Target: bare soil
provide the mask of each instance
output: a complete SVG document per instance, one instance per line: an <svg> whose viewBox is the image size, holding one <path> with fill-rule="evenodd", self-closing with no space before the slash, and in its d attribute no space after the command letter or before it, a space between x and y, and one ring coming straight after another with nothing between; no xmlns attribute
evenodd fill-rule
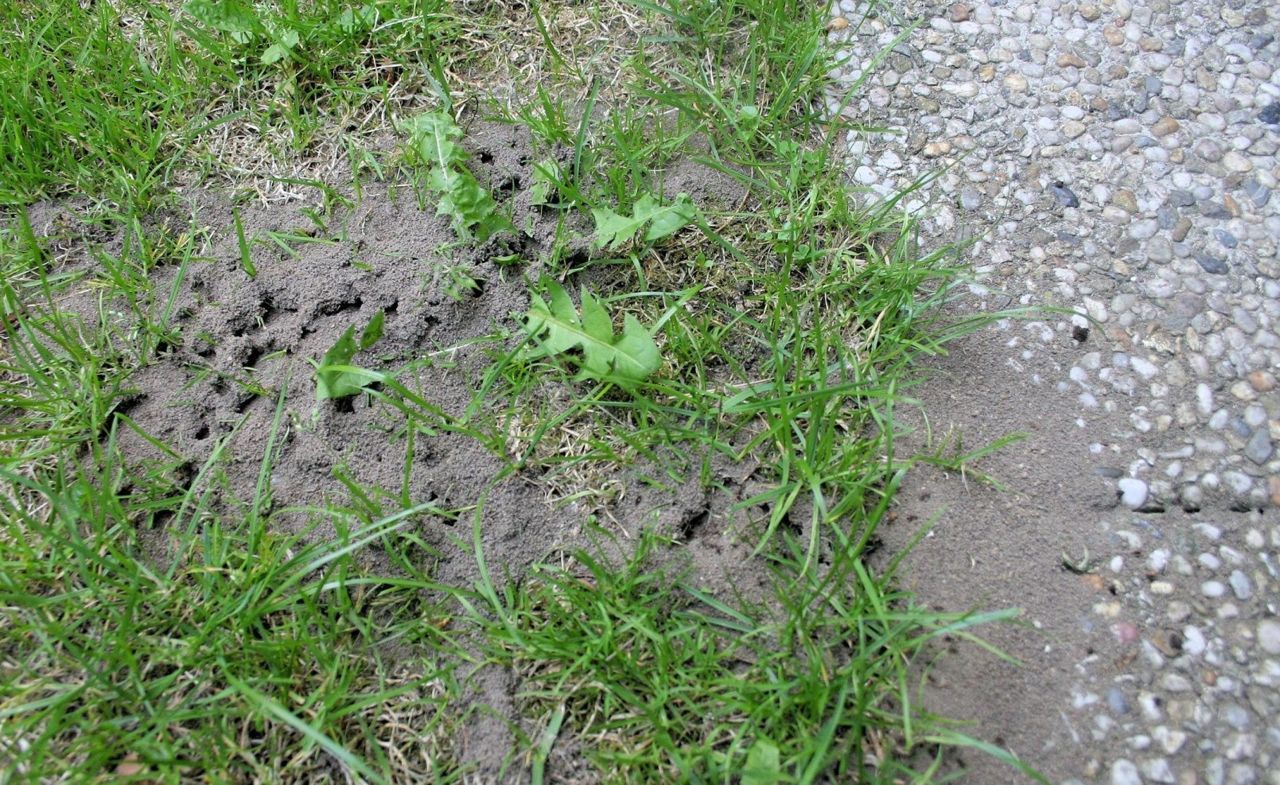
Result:
<svg viewBox="0 0 1280 785"><path fill-rule="evenodd" d="M423 514L411 530L430 549L420 555L443 585L473 586L479 577L471 540L470 512L483 495L481 533L487 567L498 581L520 575L528 564L601 541L587 532L592 517L623 543L653 526L684 544L663 558L679 560L696 586L726 599L764 591L767 573L736 533L743 519L733 505L755 492L742 468L716 459L715 490L704 489L696 477L672 479L697 456L670 456L671 462L618 469L608 482L613 491L592 504L560 501L559 487L537 467L498 479L512 456L497 455L469 436L447 432L415 434L411 453L403 414L368 396L317 402L309 360L318 360L350 326L359 331L378 311L386 315L383 337L352 362L378 371L414 367L397 378L449 414L460 415L472 404L478 384L498 353L518 341L518 316L529 308L530 282L538 280L555 239L560 213L530 203L534 161L527 130L495 123L475 123L466 132L470 168L510 212L518 230L479 244L460 242L447 218L420 204L410 184L366 183L355 207L337 209L321 230L306 214L307 202L235 204L230 194L192 189L179 193L183 204L169 216L171 228L190 214L209 234L209 251L184 269L171 264L151 271L157 296L151 319L168 312L177 340L129 377L115 408L116 442L130 473L162 473L178 494L188 487L217 444L224 440L222 506L253 499L267 449L272 449L268 512L277 530L330 540L340 536L324 508L348 509L368 521L426 501L463 512L457 519ZM477 781L527 781L526 762L510 760L520 716L515 675L492 666L468 674L473 706L455 744L462 763L473 765ZM28 211L38 234L81 234L90 244L66 251L63 270L93 279L100 269L92 251L120 253L124 236L79 225L67 231L81 205L44 203ZM742 207L745 192L731 177L685 160L666 173L664 191L730 209ZM243 268L234 215L238 213L247 239L273 232L306 236L315 242L289 241L292 254L264 242L253 245L254 276ZM59 306L94 324L100 312L99 288L89 285L68 293ZM566 738L548 766L567 782L582 777ZM156 559L165 560L167 512L146 524ZM466 272L478 289L450 292L449 268ZM377 567L389 564L373 545L363 554ZM569 225L584 238L592 227L573 215ZM573 389L546 390L551 399L572 400ZM589 250L582 241L569 251L585 261ZM368 499L354 499L347 482L360 486ZM126 314L116 320L122 330L132 326ZM126 303L113 301L107 308L127 312Z"/></svg>

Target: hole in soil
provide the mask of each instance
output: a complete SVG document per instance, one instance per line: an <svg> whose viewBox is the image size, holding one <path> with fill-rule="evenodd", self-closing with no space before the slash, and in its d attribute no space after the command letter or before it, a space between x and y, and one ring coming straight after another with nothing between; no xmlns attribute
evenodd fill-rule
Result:
<svg viewBox="0 0 1280 785"><path fill-rule="evenodd" d="M351 295L349 298L321 303L317 308L317 312L323 315L333 315L347 311L359 310L363 304L362 298L358 295Z"/></svg>
<svg viewBox="0 0 1280 785"><path fill-rule="evenodd" d="M145 393L135 393L121 399L116 405L113 410L113 416L117 417L130 415L134 409L144 401L147 397Z"/></svg>
<svg viewBox="0 0 1280 785"><path fill-rule="evenodd" d="M685 516L680 525L679 530L681 540L687 540L691 539L710 521L710 509L706 505L701 508Z"/></svg>
<svg viewBox="0 0 1280 785"><path fill-rule="evenodd" d="M483 164L490 164L494 161L494 157L491 152L486 151L480 151L478 157L479 162Z"/></svg>
<svg viewBox="0 0 1280 785"><path fill-rule="evenodd" d="M346 311L357 310L362 307L363 303L362 298L358 295L352 295L350 298L323 302L318 304L316 309L318 314L327 316L336 314Z"/></svg>
<svg viewBox="0 0 1280 785"><path fill-rule="evenodd" d="M522 180L517 174L503 179L494 185L493 191L496 194L507 196L519 190L522 185Z"/></svg>
<svg viewBox="0 0 1280 785"><path fill-rule="evenodd" d="M1074 325L1072 329L1072 339L1080 343L1084 343L1088 338L1090 333L1089 328L1077 325Z"/></svg>
<svg viewBox="0 0 1280 785"><path fill-rule="evenodd" d="M258 346L253 346L249 349L242 367L249 369L256 369L257 365L260 360L268 351L266 347Z"/></svg>
<svg viewBox="0 0 1280 785"><path fill-rule="evenodd" d="M339 398L333 400L334 408L335 411L340 413L349 414L354 413L354 396Z"/></svg>
<svg viewBox="0 0 1280 785"><path fill-rule="evenodd" d="M249 407L259 396L256 394L251 394L236 403L234 407L235 411L240 414L243 414Z"/></svg>
<svg viewBox="0 0 1280 785"><path fill-rule="evenodd" d="M178 348L178 344L174 341L167 337L158 338L155 350L156 354L161 355L169 354L173 352Z"/></svg>
<svg viewBox="0 0 1280 785"><path fill-rule="evenodd" d="M566 269L571 269L584 267L590 262L590 257L586 250L580 249L570 253L563 259Z"/></svg>
<svg viewBox="0 0 1280 785"><path fill-rule="evenodd" d="M209 437L210 432L207 424L202 424L197 429L193 437L197 440L203 440Z"/></svg>
<svg viewBox="0 0 1280 785"><path fill-rule="evenodd" d="M285 307L277 305L272 297L269 295L263 298L262 304L263 312L262 321L264 328L268 326L273 322L286 314L296 312L296 308Z"/></svg>

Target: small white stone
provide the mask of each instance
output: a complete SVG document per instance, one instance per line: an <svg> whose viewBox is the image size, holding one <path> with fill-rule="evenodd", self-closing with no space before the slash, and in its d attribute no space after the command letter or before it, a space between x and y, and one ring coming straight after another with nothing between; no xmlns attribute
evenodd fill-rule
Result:
<svg viewBox="0 0 1280 785"><path fill-rule="evenodd" d="M895 170L901 168L903 164L902 159L894 151L885 151L878 160L878 164L883 168L891 170Z"/></svg>
<svg viewBox="0 0 1280 785"><path fill-rule="evenodd" d="M1159 743L1166 753L1172 755L1177 753L1185 743L1187 737L1186 733L1178 730L1170 730L1167 726L1161 725L1153 729L1152 734L1156 741Z"/></svg>
<svg viewBox="0 0 1280 785"><path fill-rule="evenodd" d="M1142 766L1142 773L1147 779L1157 783L1166 783L1171 784L1176 782L1176 779L1167 760L1163 758L1159 758L1145 761Z"/></svg>
<svg viewBox="0 0 1280 785"><path fill-rule="evenodd" d="M1143 785L1141 777L1135 764L1128 760L1124 759L1119 759L1112 763L1110 777L1111 785Z"/></svg>
<svg viewBox="0 0 1280 785"><path fill-rule="evenodd" d="M1233 150L1226 153L1223 158L1223 164L1229 169L1234 172L1244 173L1253 169L1253 163L1246 156L1239 152Z"/></svg>
<svg viewBox="0 0 1280 785"><path fill-rule="evenodd" d="M1136 356L1131 356L1130 360L1130 364L1134 371L1148 381L1158 374L1159 370L1157 366L1144 358Z"/></svg>
<svg viewBox="0 0 1280 785"><path fill-rule="evenodd" d="M1214 398L1212 390L1207 383L1199 382L1196 389L1197 408L1201 415L1208 417L1214 412Z"/></svg>
<svg viewBox="0 0 1280 785"><path fill-rule="evenodd" d="M1206 597L1213 598L1219 598L1225 595L1226 587L1221 582L1214 580L1203 582L1201 586L1201 591Z"/></svg>
<svg viewBox="0 0 1280 785"><path fill-rule="evenodd" d="M1229 577L1229 582L1236 598L1242 601L1246 601L1251 598L1253 591L1251 582L1246 574L1242 571L1237 569L1232 572Z"/></svg>
<svg viewBox="0 0 1280 785"><path fill-rule="evenodd" d="M964 98L970 98L976 96L978 92L978 85L973 82L965 82L958 84L948 84L943 86L943 89L949 93Z"/></svg>
<svg viewBox="0 0 1280 785"><path fill-rule="evenodd" d="M1183 631L1183 641L1182 651L1192 656L1199 656L1204 653L1207 646L1206 640L1199 628L1193 625L1187 625Z"/></svg>
<svg viewBox="0 0 1280 785"><path fill-rule="evenodd" d="M1148 568L1154 573L1162 573L1168 565L1170 553L1168 549L1161 548L1153 551L1149 555L1147 561Z"/></svg>
<svg viewBox="0 0 1280 785"><path fill-rule="evenodd" d="M1148 499L1148 486L1144 481L1134 478L1123 478L1118 481L1117 486L1121 493L1121 502L1126 506L1132 509L1139 509Z"/></svg>
<svg viewBox="0 0 1280 785"><path fill-rule="evenodd" d="M1263 650L1269 654L1280 654L1280 621L1273 619L1264 619L1257 624L1257 639Z"/></svg>

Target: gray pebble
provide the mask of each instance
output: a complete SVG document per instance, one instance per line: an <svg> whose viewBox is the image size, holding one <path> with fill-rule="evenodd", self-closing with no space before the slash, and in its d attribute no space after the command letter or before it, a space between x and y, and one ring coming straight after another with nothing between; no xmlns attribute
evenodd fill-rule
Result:
<svg viewBox="0 0 1280 785"><path fill-rule="evenodd" d="M1128 760L1123 758L1117 760L1112 763L1110 774L1110 781L1111 785L1143 785L1141 777L1135 764Z"/></svg>
<svg viewBox="0 0 1280 785"><path fill-rule="evenodd" d="M1258 623L1256 631L1257 640L1262 649L1269 654L1280 654L1280 620L1272 619L1264 619Z"/></svg>
<svg viewBox="0 0 1280 785"><path fill-rule="evenodd" d="M1252 596L1253 591L1251 582L1245 573L1237 569L1232 572L1229 577L1229 583L1237 599L1244 601L1249 600Z"/></svg>
<svg viewBox="0 0 1280 785"><path fill-rule="evenodd" d="M1219 715L1220 719L1232 728L1242 731L1247 729L1251 723L1250 717L1248 711L1238 704L1229 704L1223 707Z"/></svg>
<svg viewBox="0 0 1280 785"><path fill-rule="evenodd" d="M1232 217L1230 213L1223 204L1217 201L1204 200L1199 205L1198 210L1204 217L1218 219L1224 219Z"/></svg>
<svg viewBox="0 0 1280 785"><path fill-rule="evenodd" d="M1108 705L1112 712L1117 715L1126 714L1131 710L1122 690L1117 687L1113 687L1108 690L1107 697Z"/></svg>
<svg viewBox="0 0 1280 785"><path fill-rule="evenodd" d="M1263 186L1255 178L1248 178L1241 184L1244 190L1249 199L1256 208L1261 208L1266 206L1271 196L1271 190Z"/></svg>
<svg viewBox="0 0 1280 785"><path fill-rule="evenodd" d="M1259 428L1253 432L1245 446L1244 451L1245 456L1258 465L1264 465L1270 458L1274 451L1268 430L1264 428Z"/></svg>
<svg viewBox="0 0 1280 785"><path fill-rule="evenodd" d="M1051 190L1055 198L1060 205L1064 207L1071 208L1079 207L1080 202L1075 193L1069 188L1059 181L1051 184Z"/></svg>
<svg viewBox="0 0 1280 785"><path fill-rule="evenodd" d="M1205 253L1196 253L1195 260L1205 272L1214 275L1224 275L1229 271L1226 263L1222 260Z"/></svg>
<svg viewBox="0 0 1280 785"><path fill-rule="evenodd" d="M1129 228L1128 233L1131 238L1137 240L1145 240L1154 236L1159 229L1159 225L1157 221L1152 219L1144 219L1133 223Z"/></svg>

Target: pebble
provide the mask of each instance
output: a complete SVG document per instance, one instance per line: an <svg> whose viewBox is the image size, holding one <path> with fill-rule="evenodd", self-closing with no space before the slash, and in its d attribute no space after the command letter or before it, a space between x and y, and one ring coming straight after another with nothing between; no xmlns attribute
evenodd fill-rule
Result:
<svg viewBox="0 0 1280 785"><path fill-rule="evenodd" d="M1142 780L1137 767L1134 763L1126 759L1121 758L1112 763L1110 773L1110 781L1111 785L1143 785Z"/></svg>
<svg viewBox="0 0 1280 785"><path fill-rule="evenodd" d="M1131 226L1128 232L1129 236L1136 240L1145 240L1154 236L1159 229L1159 225L1157 221L1152 219L1147 219L1134 222Z"/></svg>
<svg viewBox="0 0 1280 785"><path fill-rule="evenodd" d="M1273 619L1265 619L1257 623L1256 634L1258 644L1265 653L1275 655L1280 654L1280 621Z"/></svg>
<svg viewBox="0 0 1280 785"><path fill-rule="evenodd" d="M1253 169L1253 165L1249 158L1237 151L1231 150L1226 153L1222 159L1223 164L1231 171L1241 173L1249 172Z"/></svg>
<svg viewBox="0 0 1280 785"><path fill-rule="evenodd" d="M1252 584L1247 576L1241 570L1235 570L1230 574L1229 583L1236 598L1242 601L1246 601L1250 599L1253 593Z"/></svg>
<svg viewBox="0 0 1280 785"><path fill-rule="evenodd" d="M1205 253L1198 253L1195 257L1196 261L1205 272L1214 275L1224 275L1228 273L1228 268L1225 262L1218 258Z"/></svg>
<svg viewBox="0 0 1280 785"><path fill-rule="evenodd" d="M1195 657L1201 656L1205 652L1207 644L1203 634L1199 628L1193 625L1189 625L1183 628L1183 651L1188 654Z"/></svg>
<svg viewBox="0 0 1280 785"><path fill-rule="evenodd" d="M1179 130L1180 124L1172 117L1164 116L1153 125L1151 130L1153 135L1157 137L1164 137L1174 133Z"/></svg>
<svg viewBox="0 0 1280 785"><path fill-rule="evenodd" d="M1051 190L1059 204L1064 207L1071 208L1079 207L1079 199L1073 191L1060 182L1056 182L1051 185Z"/></svg>
<svg viewBox="0 0 1280 785"><path fill-rule="evenodd" d="M1087 131L1087 127L1081 121L1068 120L1062 124L1061 129L1063 135L1070 139L1074 140L1081 136Z"/></svg>
<svg viewBox="0 0 1280 785"><path fill-rule="evenodd" d="M1244 448L1244 455L1255 464L1264 465L1271 457L1274 451L1273 445L1268 430L1260 428L1253 432Z"/></svg>
<svg viewBox="0 0 1280 785"><path fill-rule="evenodd" d="M1120 500L1125 506L1135 510L1140 508L1147 502L1149 491L1147 483L1139 479L1133 478L1123 478L1116 483L1120 493Z"/></svg>

